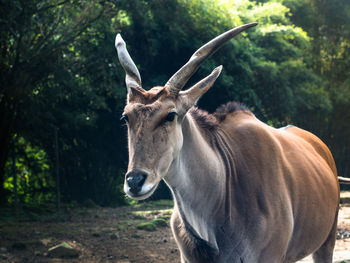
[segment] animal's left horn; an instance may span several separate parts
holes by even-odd
[[[174,74],[168,81],[165,85],[173,95],[177,96],[177,95],[187,82],[189,79],[206,59],[218,50],[221,46],[234,37],[243,31],[249,28],[257,25],[259,23],[250,23],[235,28],[228,31],[220,35],[204,45],[195,52],[187,63]]]
[[[131,58],[126,48],[126,45],[120,34],[117,34],[115,41],[115,46],[117,50],[119,60],[126,73],[126,80],[125,78],[127,89],[128,89],[128,93],[130,93],[130,87],[137,87],[141,88],[141,77],[139,72],[135,64]]]

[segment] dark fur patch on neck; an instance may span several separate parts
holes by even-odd
[[[183,233],[181,237],[189,250],[190,250],[192,255],[191,256],[195,258],[198,262],[205,263],[211,263],[215,262],[215,259],[219,253],[217,249],[213,248],[209,243],[198,236],[195,231],[188,223],[183,223],[185,224],[181,227],[184,227],[185,232]]]
[[[244,104],[237,102],[232,102],[232,101],[220,106],[215,112],[214,114],[213,114],[218,121],[221,122],[225,119],[228,114],[233,113],[237,111],[250,111]]]
[[[173,192],[178,204],[178,209],[181,217],[182,223],[177,226],[179,231],[179,237],[185,245],[188,252],[195,261],[195,262],[206,263],[214,263],[216,258],[219,253],[217,249],[211,246],[208,242],[201,238],[187,220],[184,212],[182,206],[181,199],[178,195],[177,191],[174,187]]]
[[[191,116],[193,117],[202,128],[210,130],[216,129],[220,123],[220,122],[224,121],[227,115],[231,113],[233,113],[237,111],[246,111],[250,112],[250,110],[243,104],[236,102],[229,102],[225,104],[220,106],[215,112],[216,113],[211,114],[206,111],[196,108],[192,108],[190,111]]]
[[[199,126],[205,129],[212,130],[216,128],[219,124],[218,120],[216,119],[214,115],[208,113],[207,111],[196,108],[192,108],[190,111],[191,116],[194,118]]]

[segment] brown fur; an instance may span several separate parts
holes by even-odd
[[[164,87],[161,87],[157,86],[147,91],[141,88],[137,88],[133,87],[131,89],[131,93],[129,96],[129,102],[137,102],[145,105],[154,103],[154,102],[162,97],[169,97],[170,93],[169,94],[169,90]]]

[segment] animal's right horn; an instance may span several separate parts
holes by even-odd
[[[128,91],[129,94],[130,92],[130,87],[136,87],[141,88],[141,77],[139,72],[135,64],[131,58],[126,48],[126,45],[120,34],[117,34],[115,41],[115,46],[117,50],[119,60],[126,73],[126,78],[125,80]]]
[[[257,25],[259,23],[250,23],[235,28],[228,31],[220,35],[204,45],[195,52],[187,63],[174,74],[168,81],[165,85],[173,95],[177,96],[177,95],[187,82],[192,75],[206,59],[218,50],[221,46],[234,37],[243,31],[249,28]]]

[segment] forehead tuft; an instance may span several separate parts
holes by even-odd
[[[175,107],[175,104],[171,101],[173,100],[164,99],[166,100],[157,100],[154,102],[149,104],[145,104],[136,102],[127,104],[124,109],[125,113],[130,113],[135,116],[142,117],[140,118],[150,117],[167,112],[171,109]]]
[[[158,100],[162,100],[171,96],[169,90],[165,87],[158,86],[146,91],[147,90],[132,89],[132,91],[129,95],[128,99],[128,103],[140,103],[146,105],[151,104]]]

